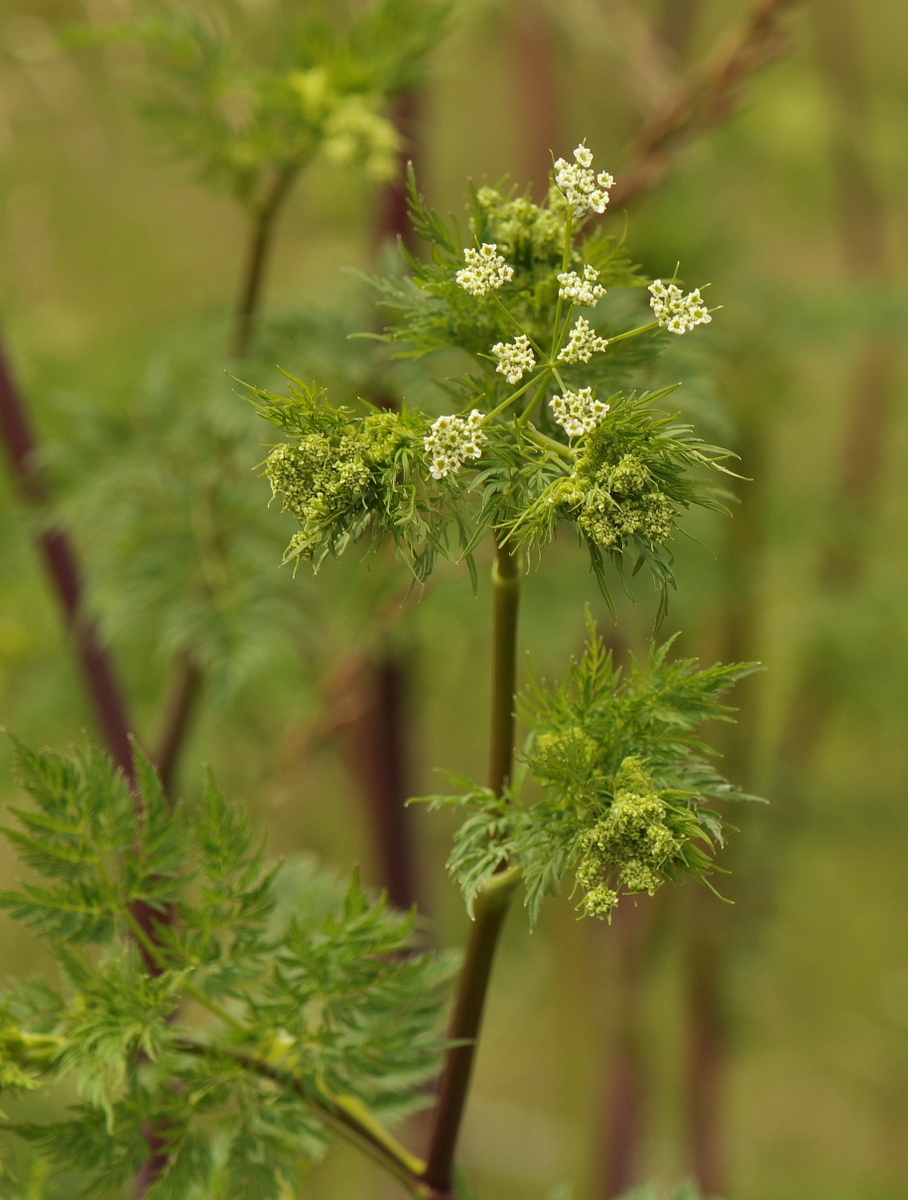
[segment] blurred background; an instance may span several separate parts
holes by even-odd
[[[535,934],[513,913],[492,993],[462,1157],[479,1196],[546,1198],[564,1184],[581,1200],[606,1200],[645,1180],[697,1179],[705,1192],[748,1200],[894,1200],[908,1195],[908,454],[903,343],[908,304],[908,11],[895,0],[456,0],[448,32],[431,52],[424,83],[401,94],[394,111],[429,202],[459,214],[468,182],[530,181],[539,198],[551,159],[584,139],[619,182],[607,222],[651,276],[679,274],[723,311],[660,360],[659,379],[685,381],[677,402],[705,434],[741,456],[733,519],[697,518],[677,551],[679,583],[663,632],[680,631],[680,649],[703,659],[759,659],[768,668],[739,687],[740,725],[710,732],[732,778],[771,801],[739,811],[720,889],[733,905],[687,887],[623,906],[611,927],[579,920],[569,895],[549,903]],[[0,12],[0,317],[10,388],[27,408],[54,503],[6,470],[0,479],[0,722],[26,740],[59,748],[99,734],[84,683],[86,628],[110,653],[135,733],[145,745],[171,746],[175,788],[191,799],[209,762],[229,795],[245,800],[275,855],[312,854],[422,908],[429,937],[460,946],[467,918],[443,867],[453,828],[446,816],[401,807],[404,797],[442,788],[437,769],[483,775],[488,623],[485,579],[474,594],[465,568],[445,565],[419,594],[389,557],[367,566],[354,551],[313,579],[278,566],[291,530],[255,469],[269,440],[231,377],[280,389],[278,369],[328,382],[333,400],[365,395],[443,405],[430,373],[346,337],[377,324],[361,274],[388,264],[401,223],[401,192],[318,162],[299,179],[276,226],[260,324],[241,364],[226,349],[247,234],[242,211],[161,153],[133,110],[142,52],[130,45],[62,46],[58,34],[77,23],[99,27],[126,14],[117,0],[4,0]],[[619,656],[645,649],[658,601],[645,584],[612,620],[578,550],[566,538],[527,579],[522,645],[550,678],[582,644],[586,602]],[[312,1172],[308,1192],[319,1200],[394,1193],[367,1165],[341,1150]],[[66,529],[83,571],[82,615],[68,635],[47,572],[56,528]],[[1,971],[20,975],[46,966],[25,932],[2,917]],[[244,0],[264,28],[279,16],[275,0]],[[7,746],[0,746],[0,797],[15,798]],[[0,876],[16,871],[4,845]]]

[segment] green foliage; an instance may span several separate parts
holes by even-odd
[[[267,487],[254,475],[267,428],[230,393],[221,373],[200,364],[198,352],[179,350],[149,365],[146,375],[130,392],[126,403],[110,410],[67,395],[64,435],[54,449],[52,464],[62,495],[60,513],[81,543],[96,608],[110,634],[164,663],[190,652],[214,693],[226,694],[282,657],[296,654],[310,642],[313,600],[275,567],[290,526],[266,511]]]
[[[716,771],[695,731],[707,720],[729,720],[732,710],[720,702],[721,695],[754,665],[715,666],[699,671],[694,660],[669,660],[670,641],[653,650],[646,671],[635,662],[626,674],[616,666],[592,625],[587,649],[553,691],[534,679],[522,706],[522,716],[532,731],[522,758],[522,772],[510,796],[496,797],[487,789],[473,789],[458,797],[429,797],[432,805],[453,804],[473,810],[457,834],[448,867],[464,891],[469,906],[502,863],[521,867],[531,922],[535,923],[543,897],[558,890],[569,871],[582,893],[581,912],[608,918],[622,894],[652,893],[664,882],[688,876],[704,882],[713,868],[712,853],[723,841],[724,818],[710,807],[711,802],[747,798]],[[524,797],[530,781],[544,789],[543,798]]]
[[[444,519],[427,494],[424,466],[423,439],[429,424],[421,413],[404,409],[399,412],[370,409],[365,417],[358,417],[349,409],[326,406],[322,392],[294,379],[290,398],[259,390],[255,392],[258,411],[295,437],[295,443],[275,446],[264,464],[275,495],[282,496],[284,510],[290,512],[302,526],[287,548],[285,560],[308,559],[318,567],[328,555],[338,555],[369,531],[377,539],[388,534],[400,545],[418,578],[426,578],[438,549],[443,549]]]
[[[297,439],[274,450],[266,468],[275,490],[302,526],[287,555],[321,560],[371,531],[390,533],[422,579],[429,572],[450,521],[456,523],[466,555],[489,533],[537,551],[552,540],[561,522],[572,522],[588,547],[591,565],[608,596],[604,565],[609,559],[623,576],[627,554],[634,573],[647,564],[665,596],[673,579],[669,543],[682,513],[693,505],[722,509],[720,496],[707,479],[727,455],[654,407],[671,389],[654,392],[628,386],[671,336],[654,321],[632,328],[611,327],[609,303],[592,312],[609,289],[638,289],[644,281],[617,239],[583,233],[584,217],[553,182],[546,205],[484,186],[472,194],[471,225],[473,246],[463,250],[461,233],[426,207],[410,174],[413,225],[431,249],[425,261],[404,254],[410,273],[375,282],[395,321],[384,337],[405,357],[457,351],[468,369],[445,385],[459,412],[431,422],[411,407],[394,416],[355,418],[347,410],[331,408],[320,390],[295,384],[291,400],[267,395],[260,411]],[[372,448],[377,424],[396,433],[393,448],[382,438],[380,456]]]
[[[700,1190],[694,1181],[688,1180],[674,1187],[666,1188],[661,1188],[651,1183],[642,1185],[625,1194],[620,1200],[703,1200]]]
[[[41,984],[22,985],[0,1013],[0,1082],[8,1089],[48,1086],[68,1075],[75,1077],[81,1101],[63,1122],[12,1126],[62,1169],[81,1172],[95,1195],[116,1192],[148,1158],[147,1128],[158,1130],[169,1154],[149,1197],[275,1196],[295,1190],[304,1158],[318,1156],[337,1128],[371,1126],[376,1112],[394,1117],[419,1103],[418,1085],[436,1069],[447,965],[412,948],[413,920],[370,898],[354,877],[347,887],[304,868],[302,886],[278,887],[239,811],[226,803],[211,778],[197,811],[168,805],[151,765],[139,758],[139,792],[95,749],[69,759],[16,744],[18,775],[35,804],[13,810],[18,824],[5,832],[22,861],[43,879],[0,894],[1,905],[49,941],[66,983],[61,993]]]
[[[360,166],[372,178],[389,179],[395,172],[400,137],[383,112],[388,97],[415,85],[421,76],[426,55],[440,35],[449,7],[443,0],[377,0],[340,27],[312,13],[311,6],[280,6],[280,19],[264,26],[239,6],[222,3],[196,13],[179,4],[141,3],[134,18],[105,30],[105,37],[139,42],[147,54],[148,76],[140,110],[170,153],[195,163],[201,177],[226,191],[253,213],[268,213],[297,173],[318,154],[341,165]]]

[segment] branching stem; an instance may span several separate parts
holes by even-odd
[[[478,897],[449,1033],[455,1044],[447,1054],[424,1179],[436,1196],[452,1196],[454,1159],[467,1098],[477,1042],[496,949],[513,893],[519,880],[519,869],[515,867],[496,874]],[[489,784],[497,795],[502,795],[510,782],[513,766],[517,631],[521,561],[519,551],[499,538],[496,542],[496,560],[493,568],[494,620],[493,679]]]
[[[572,462],[577,460],[577,452],[568,447],[531,426],[523,430],[523,436],[537,445],[541,448],[557,453],[562,457]]]

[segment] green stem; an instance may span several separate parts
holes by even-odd
[[[530,426],[523,431],[523,436],[542,448],[555,452],[572,462],[577,460],[577,452]]]
[[[563,393],[569,390],[562,377],[559,370],[553,366],[553,374],[556,381],[561,388]]]
[[[652,330],[659,327],[658,322],[655,321],[648,324],[611,337],[608,340],[610,346],[616,343]]]
[[[528,332],[520,321],[514,314],[510,312],[494,291],[492,295],[498,306],[505,315],[515,326],[520,334],[526,337],[540,359],[545,360],[545,353]]]
[[[562,274],[567,273],[571,257],[574,219],[573,208],[569,208],[565,229],[565,238],[562,261]],[[550,358],[554,363],[564,333],[559,329],[563,307],[563,300],[559,287],[559,292],[553,326],[553,339]]]
[[[233,353],[238,358],[243,358],[248,351],[260,302],[265,268],[270,247],[275,220],[299,170],[299,166],[285,166],[279,169],[267,191],[255,210],[245,268],[235,317],[233,337]]]
[[[359,1102],[330,1096],[299,1077],[252,1055],[222,1047],[212,1047],[187,1037],[177,1037],[174,1042],[183,1052],[200,1057],[225,1057],[252,1073],[272,1081],[317,1109],[321,1118],[342,1137],[353,1144],[401,1183],[412,1196],[430,1200],[433,1193],[420,1178],[426,1165],[413,1155],[371,1117]]]
[[[480,894],[475,904],[474,918],[460,979],[449,1035],[457,1043],[447,1052],[424,1180],[439,1197],[452,1196],[454,1158],[467,1099],[479,1032],[497,946],[508,908],[521,874],[516,867],[496,873]],[[493,572],[494,612],[493,684],[489,786],[498,796],[505,794],[513,770],[514,710],[520,567],[519,551],[497,539]]]
[[[517,420],[517,425],[524,425],[529,420],[530,416],[544,396],[550,384],[552,375],[551,367],[547,367],[540,386],[531,402],[527,404]]]
[[[521,564],[519,551],[499,538],[496,542],[496,559],[492,570],[494,615],[493,682],[490,743],[489,786],[496,795],[503,795],[510,781],[513,766],[514,716],[516,681],[517,632]]]
[[[485,419],[490,420],[499,415],[534,386],[538,376],[535,376],[526,383],[521,386],[518,390],[511,394],[501,403],[488,413]]]

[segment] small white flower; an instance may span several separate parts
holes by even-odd
[[[550,408],[556,421],[570,437],[577,437],[590,432],[598,426],[609,412],[610,406],[606,403],[594,398],[590,386],[575,392],[567,391],[562,395],[553,396],[550,402]]]
[[[521,334],[511,343],[497,343],[492,348],[492,352],[499,360],[496,370],[504,376],[509,384],[516,384],[521,380],[524,374],[532,370],[536,364],[535,358],[528,337]]]
[[[584,270],[582,279],[575,271],[560,273],[557,277],[560,285],[559,292],[559,297],[576,305],[588,307],[595,307],[599,299],[606,294],[606,289],[598,283],[599,273],[593,266],[586,265]]]
[[[573,151],[575,163],[570,163],[563,159],[558,159],[554,165],[554,180],[568,201],[574,208],[577,215],[581,216],[589,212],[604,213],[609,201],[608,191],[614,184],[614,178],[606,172],[595,174],[591,168],[593,159],[592,152],[582,143]]]
[[[608,345],[608,340],[595,334],[591,325],[585,318],[580,316],[571,331],[569,340],[558,355],[558,360],[568,363],[575,363],[579,362],[588,363],[594,353],[605,351]]]
[[[496,244],[483,244],[479,250],[472,248],[465,249],[464,255],[467,266],[456,273],[456,281],[465,290],[474,296],[483,296],[512,280],[515,271],[498,252]]]
[[[702,299],[699,289],[685,295],[676,284],[665,284],[659,279],[648,287],[651,294],[650,304],[659,325],[676,334],[685,334],[697,325],[710,323],[712,319]]]
[[[455,473],[462,467],[465,460],[479,458],[487,438],[481,428],[485,414],[474,408],[466,419],[453,415],[440,417],[432,424],[430,432],[424,439],[423,446],[432,459],[431,473],[434,479],[441,479]]]

